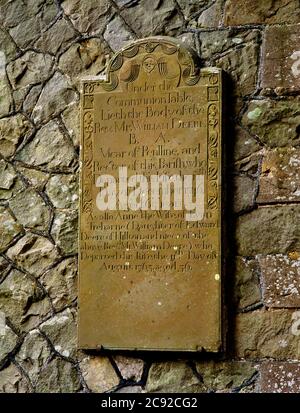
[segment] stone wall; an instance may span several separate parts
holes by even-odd
[[[300,205],[300,108],[299,101],[300,79],[300,9],[298,0],[64,0],[0,0],[0,232],[0,392],[175,392],[300,392],[300,232],[299,227]],[[108,58],[128,41],[151,35],[169,35],[183,40],[201,55],[203,65],[224,68],[226,90],[225,145],[228,156],[226,168],[228,237],[229,250],[225,290],[228,325],[227,352],[219,356],[164,354],[91,354],[76,350],[77,240],[79,124],[79,77],[104,73]]]

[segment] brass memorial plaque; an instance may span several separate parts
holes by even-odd
[[[221,71],[215,68],[199,68],[196,55],[174,39],[166,37],[155,37],[134,42],[114,55],[109,64],[106,81],[95,78],[84,81],[82,87],[82,120],[80,240],[79,347],[87,349],[105,348],[120,349],[199,351],[219,351],[221,345]]]

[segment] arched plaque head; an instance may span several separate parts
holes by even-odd
[[[113,56],[108,65],[107,74],[107,81],[101,86],[106,90],[113,90],[119,87],[123,89],[127,83],[134,83],[138,78],[148,80],[149,82],[161,79],[164,79],[173,86],[180,86],[180,84],[191,85],[196,84],[199,79],[200,70],[199,69],[199,60],[196,54],[179,42],[167,37],[154,37],[136,41],[132,44],[130,44],[122,49]]]

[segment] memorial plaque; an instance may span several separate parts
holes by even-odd
[[[199,68],[197,55],[174,39],[162,36],[136,41],[115,54],[108,66],[106,79],[93,78],[83,81],[81,114],[82,128],[81,172],[80,241],[79,269],[80,273],[79,313],[79,347],[86,349],[106,348],[110,349],[200,351],[219,351],[221,347],[221,117],[221,71],[215,68]]]

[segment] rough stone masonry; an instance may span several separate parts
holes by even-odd
[[[40,0],[16,1],[0,0],[0,181],[0,392],[300,392],[300,386],[300,152],[300,6],[298,0],[89,0]],[[226,127],[225,142],[227,155],[226,178],[228,236],[227,241],[228,253],[225,295],[227,320],[227,352],[216,357],[204,356],[137,354],[92,355],[76,349],[77,237],[79,129],[78,122],[80,77],[104,73],[108,58],[128,41],[150,35],[169,35],[182,40],[200,54],[203,66],[217,66],[225,70]]]

